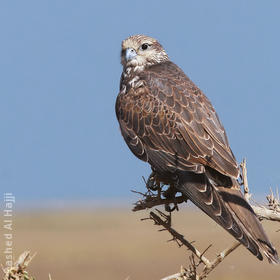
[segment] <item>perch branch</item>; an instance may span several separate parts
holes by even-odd
[[[206,278],[226,257],[240,246],[240,242],[234,242],[232,246],[219,253],[215,259],[211,261],[205,257],[205,253],[211,246],[211,245],[202,253],[190,242],[181,234],[171,227],[171,214],[167,215],[157,209],[156,208],[157,213],[151,211],[148,219],[154,220],[155,224],[161,226],[172,235],[172,239],[169,241],[174,241],[180,246],[178,247],[184,246],[192,252],[190,259],[190,263],[188,269],[181,267],[181,272],[163,278],[160,280],[201,280]],[[174,209],[178,209],[177,205],[188,200],[185,196],[165,196],[168,191],[163,191],[164,184],[155,184],[151,183],[150,178],[153,178],[154,174],[152,174],[146,184],[148,191],[144,193],[135,192],[142,195],[144,198],[136,202],[133,211],[137,211],[145,209],[149,209],[155,206],[163,205],[167,208],[168,204],[174,204]],[[251,204],[251,199],[252,195],[249,188],[247,176],[246,160],[244,159],[240,165],[241,171],[241,177],[243,181],[241,184],[244,188],[244,197],[252,207],[259,219],[261,220],[265,219],[275,221],[280,221],[280,212],[279,193],[275,196],[272,191],[270,195],[267,196],[268,206]],[[198,262],[195,261],[195,256],[198,260]],[[198,267],[201,272],[198,274]],[[201,265],[203,266],[201,270]]]
[[[151,195],[143,194],[145,198],[140,200],[136,202],[134,207],[133,207],[132,211],[137,211],[147,209],[149,209],[155,206],[164,205],[174,204],[176,205],[184,202],[186,199],[183,195],[181,196],[176,197],[172,198],[163,198],[156,196]]]
[[[277,221],[280,222],[280,210],[279,195],[277,191],[277,197],[275,197],[271,189],[271,195],[266,196],[267,202],[268,200],[268,205],[267,207],[263,205],[254,205],[251,203],[251,199],[252,195],[250,192],[248,183],[247,174],[246,159],[244,159],[240,165],[241,166],[243,182],[244,192],[244,196],[247,201],[251,206],[256,214],[260,220],[264,220],[264,219],[273,221]]]

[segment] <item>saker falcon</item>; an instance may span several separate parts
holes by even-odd
[[[254,212],[244,198],[237,180],[240,175],[238,165],[229,145],[225,131],[211,103],[203,93],[184,73],[178,66],[171,61],[163,48],[158,41],[150,37],[142,35],[136,35],[128,38],[122,42],[121,61],[123,68],[120,85],[120,91],[116,101],[116,113],[120,126],[121,132],[128,146],[135,156],[151,165],[153,171],[162,182],[167,182],[189,199],[216,222],[229,232],[260,260],[263,260],[262,251],[271,263],[279,263],[277,252],[269,240]]]

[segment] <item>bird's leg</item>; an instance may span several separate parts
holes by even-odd
[[[163,196],[168,199],[172,199],[175,198],[177,191],[175,187],[174,188],[174,184],[169,184],[168,190],[164,191]],[[171,213],[172,212],[175,210],[179,210],[177,202],[176,204],[175,202],[172,208],[170,205],[171,204],[165,204],[165,209],[166,211]]]

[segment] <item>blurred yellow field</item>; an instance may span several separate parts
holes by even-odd
[[[48,273],[52,275],[52,280],[65,279],[92,279],[105,280],[112,279],[129,280],[158,279],[179,271],[181,265],[187,266],[189,253],[185,248],[180,248],[173,242],[166,242],[171,236],[166,232],[158,232],[159,227],[155,226],[151,221],[140,221],[141,218],[147,217],[149,212],[134,213],[128,209],[100,209],[96,210],[82,209],[60,210],[17,213],[15,220],[14,237],[14,255],[17,256],[22,252],[27,249],[37,253],[28,270],[37,279],[48,279]],[[188,207],[175,214],[173,220],[175,228],[183,234],[189,240],[194,240],[197,247],[203,251],[209,244],[213,244],[207,255],[211,260],[218,253],[233,243],[233,238],[201,212]],[[210,275],[209,279],[255,279],[280,279],[280,266],[269,265],[266,261],[260,262],[243,248],[239,247]],[[264,225],[276,248],[280,249],[280,232],[275,232],[280,226],[275,223],[264,222]]]

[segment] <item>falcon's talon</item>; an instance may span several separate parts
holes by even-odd
[[[159,190],[160,186],[160,184],[156,177],[156,174],[153,172],[152,172],[149,177],[146,183],[146,186],[148,190],[156,191]]]
[[[169,185],[168,189],[167,190],[163,192],[163,196],[168,199],[174,198],[176,195],[178,191],[175,189],[173,185]]]

